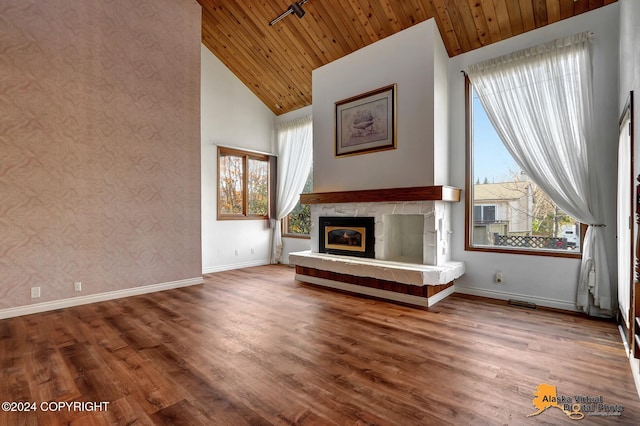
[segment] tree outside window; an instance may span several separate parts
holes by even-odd
[[[268,216],[269,208],[269,169],[267,160],[263,159],[257,159],[249,157],[247,160],[248,166],[247,184],[248,202],[248,215]]]
[[[270,197],[270,189],[269,156],[232,149],[219,147],[218,152],[218,219],[265,218],[269,217]]]

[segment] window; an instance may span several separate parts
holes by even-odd
[[[218,219],[265,219],[269,217],[270,205],[270,156],[233,149],[218,147]]]
[[[302,205],[299,201],[289,215],[283,220],[283,235],[289,237],[310,238],[311,222],[311,218],[310,205]],[[308,176],[303,189],[302,193],[310,193],[313,189],[313,169],[311,169]]]
[[[471,84],[467,78],[468,150],[467,172],[468,176],[467,191],[469,211],[467,219],[467,250],[480,250],[527,254],[536,254],[573,257],[579,256],[581,237],[581,226],[573,218],[561,211],[545,193],[522,172],[502,142],[492,125]]]
[[[495,222],[496,218],[496,205],[480,205],[474,204],[474,220],[480,222]]]

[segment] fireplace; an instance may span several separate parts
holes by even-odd
[[[301,202],[311,205],[312,230],[311,235],[311,250],[290,254],[290,262],[296,265],[296,279],[308,283],[422,307],[431,306],[455,291],[454,281],[465,273],[464,262],[450,261],[450,203],[460,201],[460,190],[452,187],[438,186],[434,187],[400,188],[320,193],[301,195]]]
[[[324,253],[371,258],[375,258],[375,235],[374,231],[375,221],[375,217],[323,217],[319,217],[319,252]]]

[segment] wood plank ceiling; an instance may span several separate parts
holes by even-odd
[[[306,13],[301,19],[292,14],[272,26],[268,24],[291,6],[292,0],[196,0],[202,5],[202,40],[204,45],[230,69],[257,97],[277,115],[312,104],[311,71],[363,47],[430,18],[434,18],[450,57],[610,4],[617,0],[308,0],[302,7]]]

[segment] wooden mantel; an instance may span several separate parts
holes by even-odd
[[[341,203],[364,202],[391,202],[414,201],[439,201],[460,202],[461,188],[440,185],[438,186],[409,187],[366,190],[311,193],[305,193],[300,195],[300,200],[301,204],[322,204]]]

